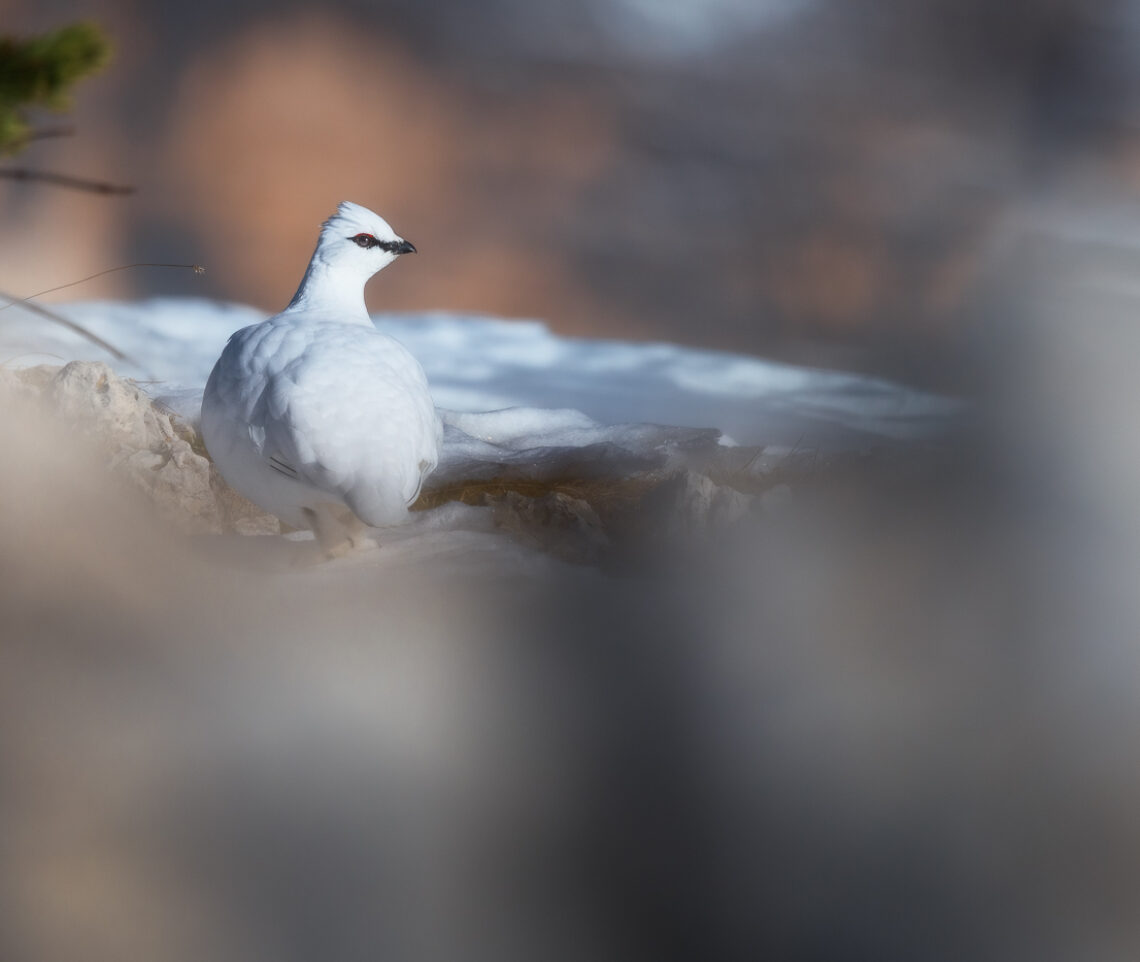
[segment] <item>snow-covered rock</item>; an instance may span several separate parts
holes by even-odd
[[[481,517],[480,543],[511,540],[564,560],[592,562],[619,554],[630,544],[708,539],[747,516],[779,510],[790,489],[768,490],[797,475],[795,457],[841,457],[936,436],[958,422],[962,404],[861,375],[806,369],[759,359],[664,344],[640,344],[558,337],[541,323],[439,313],[376,316],[376,327],[399,338],[423,364],[446,428],[441,463],[426,484],[413,523],[377,534],[385,559],[407,553],[416,538],[463,540],[448,520]],[[133,356],[137,362],[81,363],[2,374],[12,396],[39,396],[102,451],[114,471],[148,494],[179,529],[197,532],[277,533],[279,524],[227,488],[210,463],[196,431],[203,384],[225,341],[235,330],[265,318],[253,308],[201,300],[167,299],[132,303],[95,302],[57,305],[59,311]],[[103,356],[96,345],[15,307],[0,331],[0,356],[14,368],[50,357],[92,359]],[[458,512],[444,506],[457,501],[476,507]]]
[[[752,499],[694,471],[692,465],[715,464],[718,454],[739,461],[739,449],[722,447],[717,431],[647,425],[603,426],[578,412],[514,409],[482,414],[446,413],[448,436],[443,467],[427,488],[427,503],[437,506],[455,499],[490,509],[492,531],[567,562],[593,564],[608,558],[616,538],[651,532],[654,541],[705,536],[742,516]],[[36,401],[99,452],[111,472],[147,495],[167,522],[187,533],[278,534],[279,523],[228,487],[210,461],[193,426],[152,400],[138,383],[118,376],[105,363],[75,361],[59,369],[44,366],[4,373],[2,384],[25,403]]]

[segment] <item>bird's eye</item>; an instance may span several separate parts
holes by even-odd
[[[359,247],[367,249],[376,246],[378,243],[377,239],[370,234],[362,233],[349,238],[353,240]]]

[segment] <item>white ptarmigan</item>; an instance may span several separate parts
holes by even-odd
[[[336,553],[365,525],[380,527],[401,523],[438,460],[442,430],[421,365],[399,342],[375,329],[367,313],[363,293],[366,280],[415,246],[397,235],[385,220],[361,205],[344,202],[322,227],[317,245],[296,295],[282,313],[233,333],[212,371],[203,396],[201,427],[206,447],[225,480],[241,494],[295,528],[311,528],[325,552]]]

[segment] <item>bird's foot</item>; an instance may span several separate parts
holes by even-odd
[[[300,562],[306,564],[314,564],[343,557],[369,545],[372,540],[368,536],[369,528],[353,514],[342,508],[338,511],[331,505],[321,505],[315,509],[305,508],[305,514],[316,537],[314,547],[318,553],[316,560]]]

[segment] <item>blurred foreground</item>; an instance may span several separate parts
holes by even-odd
[[[377,206],[422,247],[423,260],[383,277],[383,305],[542,315],[563,332],[661,336],[886,371],[969,394],[977,416],[955,439],[814,477],[710,542],[655,544],[618,576],[456,537],[429,539],[402,563],[270,572],[168,530],[63,426],[9,404],[0,423],[0,958],[14,962],[240,959],[495,960],[625,959],[1134,960],[1140,956],[1140,648],[1140,457],[1134,424],[1140,396],[1136,3],[956,1],[712,3],[695,23],[666,3],[237,3],[108,4],[98,12],[120,44],[120,61],[78,104],[83,137],[38,143],[27,161],[132,182],[141,192],[128,203],[2,188],[5,288],[23,294],[133,259],[208,262],[206,279],[114,274],[84,294],[173,288],[280,306],[296,284],[318,222],[345,196]],[[12,30],[54,25],[72,6],[16,2]],[[454,368],[470,377],[474,358],[457,351]]]
[[[1022,243],[988,296],[990,338],[978,351],[978,419],[955,443],[803,486],[781,509],[757,515],[710,544],[680,545],[620,579],[555,563],[523,567],[489,553],[458,576],[445,551],[405,565],[266,574],[223,563],[166,531],[119,492],[58,425],[6,418],[0,426],[0,604],[5,615],[0,669],[0,953],[6,960],[427,959],[1136,959],[1140,944],[1132,897],[1140,880],[1139,524],[1134,506],[1140,471],[1131,425],[1138,402],[1136,299],[1104,247]]]

